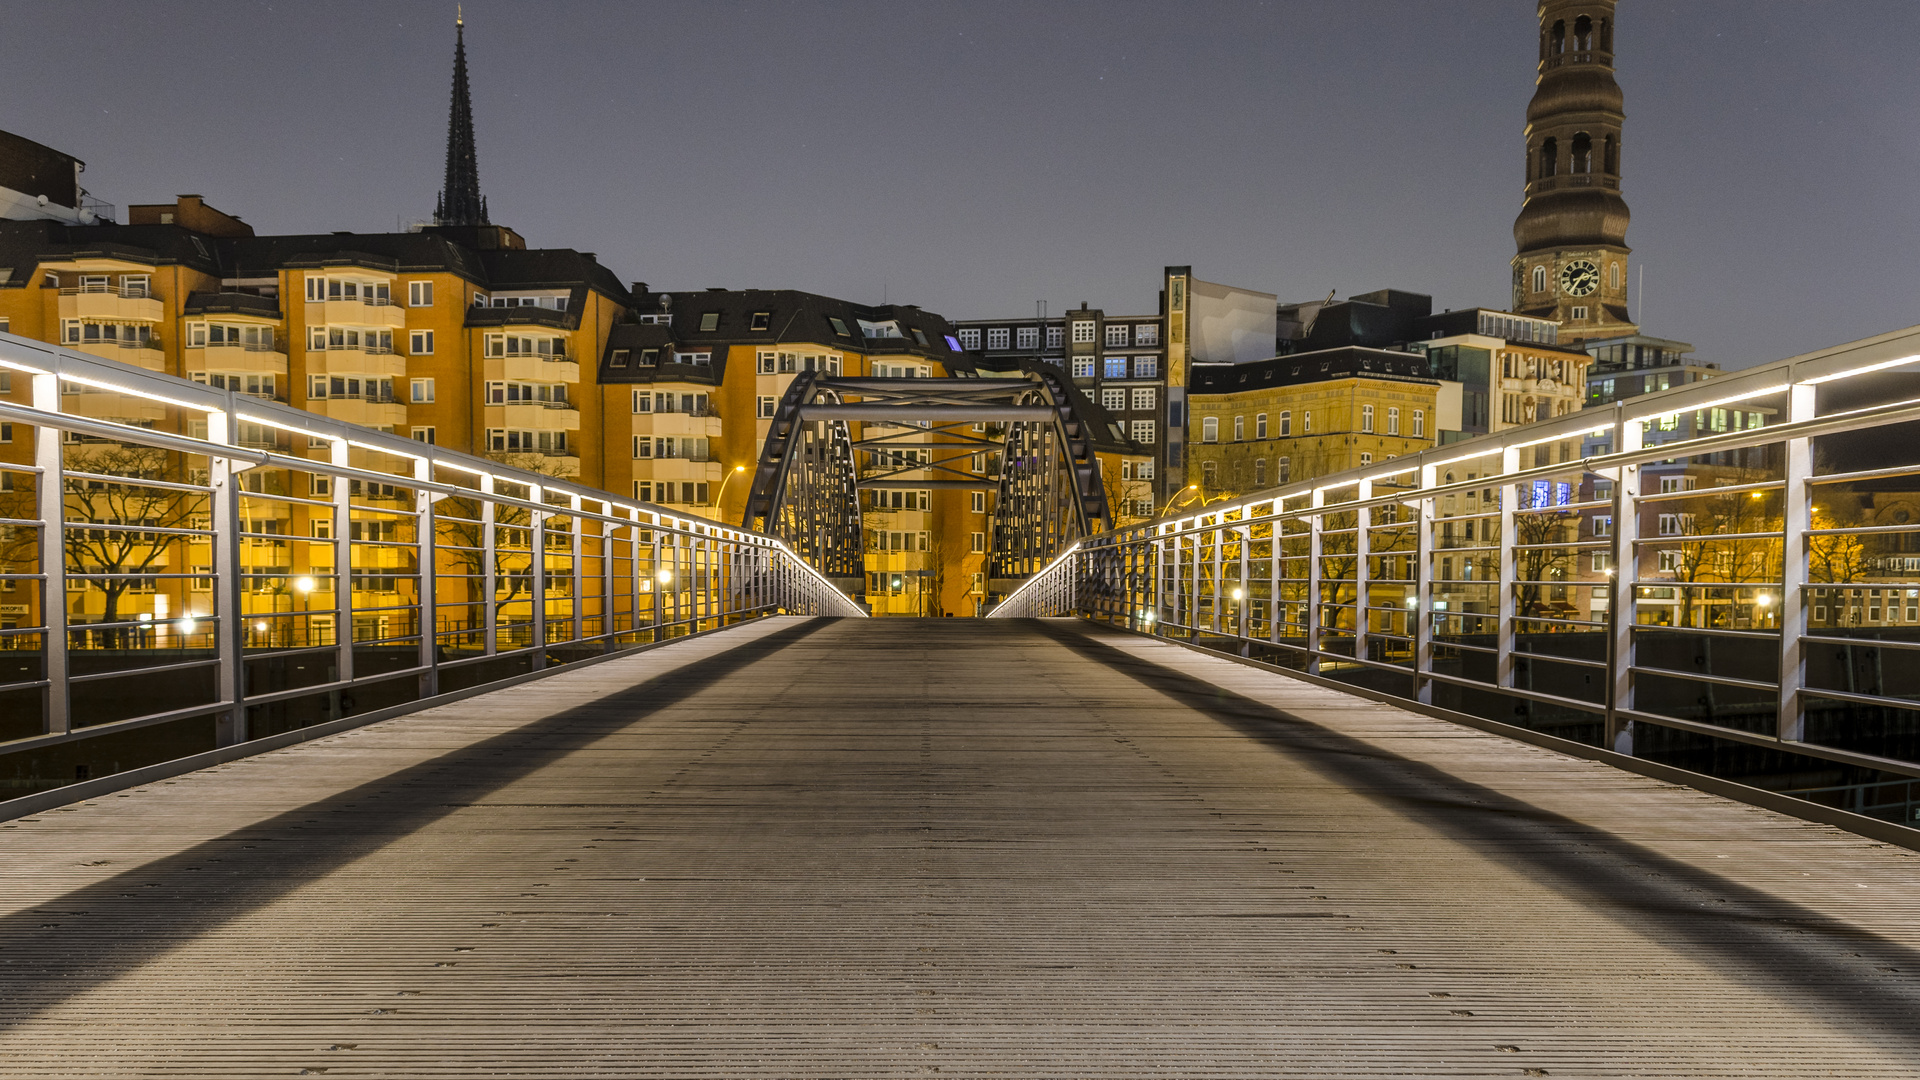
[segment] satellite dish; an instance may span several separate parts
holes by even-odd
[[[663,310],[669,309],[671,305],[671,295],[664,293],[659,296],[659,307]]]

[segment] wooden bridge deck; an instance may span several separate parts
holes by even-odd
[[[664,648],[0,826],[0,1076],[658,1077],[1915,1077],[1920,1067],[1920,858],[1894,847],[1349,697],[1154,641],[1058,622],[775,620]]]

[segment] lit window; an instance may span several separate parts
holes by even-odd
[[[1104,367],[1105,378],[1126,378],[1128,371],[1128,358],[1123,356],[1110,356],[1105,358]]]

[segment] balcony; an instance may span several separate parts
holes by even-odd
[[[667,481],[706,481],[717,485],[726,473],[721,462],[707,458],[656,457],[634,461],[635,477],[642,480]]]
[[[485,378],[489,381],[509,381],[543,383],[580,383],[580,371],[578,363],[566,355],[546,355],[536,354],[485,358],[484,363]]]
[[[165,307],[162,301],[153,297],[145,289],[123,289],[110,286],[61,288],[58,303],[58,314],[61,319],[75,319],[116,322],[159,322],[165,318]]]
[[[91,355],[161,373],[166,372],[166,358],[164,352],[156,340],[142,341],[92,341],[76,343],[70,346]]]
[[[580,412],[569,402],[516,402],[504,404],[490,404],[486,406],[485,423],[487,427],[507,428],[525,430],[578,430],[580,426]]]
[[[401,402],[362,397],[331,397],[309,400],[308,409],[334,419],[369,427],[398,429],[407,422],[407,406]]]
[[[637,435],[646,435],[721,438],[723,425],[721,420],[713,410],[709,409],[697,413],[679,412],[659,412],[634,414],[632,432]]]
[[[189,373],[220,372],[272,374],[284,377],[288,372],[288,358],[285,352],[255,346],[233,345],[211,345],[183,350],[184,370]]]
[[[399,378],[405,377],[407,370],[406,357],[389,349],[340,346],[322,350],[310,349],[307,354],[307,370],[309,374],[324,375],[348,375]]]
[[[334,299],[308,302],[306,306],[306,320],[309,325],[321,323],[354,326],[372,326],[390,328],[403,328],[406,323],[406,314],[403,306],[389,299],[369,298],[355,299]]]

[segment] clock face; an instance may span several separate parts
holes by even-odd
[[[1597,266],[1589,261],[1582,260],[1567,264],[1559,273],[1559,283],[1563,292],[1576,297],[1583,297],[1592,294],[1598,287],[1600,278]]]

